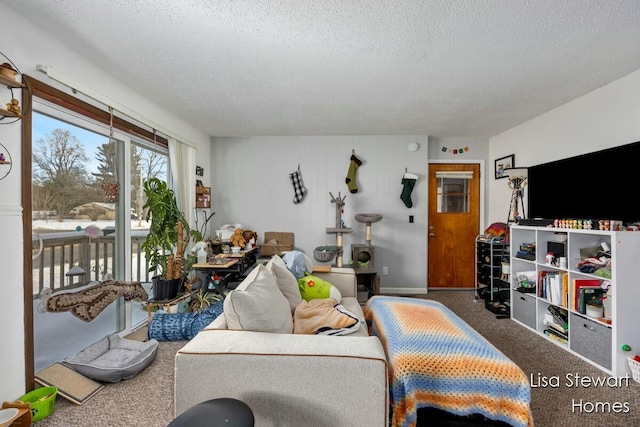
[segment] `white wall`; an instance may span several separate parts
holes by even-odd
[[[257,231],[261,243],[266,231],[294,231],[296,248],[311,256],[315,247],[335,244],[335,234],[326,234],[326,229],[335,227],[335,205],[330,202],[330,192],[335,196],[346,194],[343,221],[354,231],[344,236],[345,266],[350,260],[350,244],[365,244],[365,226],[354,219],[356,213],[381,213],[384,219],[372,225],[372,243],[375,247],[376,269],[380,274],[382,266],[388,266],[389,274],[381,277],[381,289],[397,292],[426,292],[426,203],[428,159],[427,136],[302,136],[286,137],[213,138],[212,163],[213,172],[212,189],[213,210],[217,212],[213,218],[209,230],[231,223],[241,223],[245,228]],[[420,176],[412,193],[413,208],[407,208],[400,198],[403,188],[401,182],[405,169]],[[293,203],[294,191],[288,175],[296,170],[299,163],[308,195],[298,206]],[[350,194],[345,182],[352,150],[363,163],[357,170],[358,193]],[[422,147],[416,152],[407,151],[410,142],[418,142]],[[409,215],[414,215],[414,223],[409,223]]]
[[[516,166],[530,166],[639,141],[640,136],[640,71],[639,70],[525,123],[495,136],[490,139],[490,158],[495,159],[514,153]],[[490,180],[489,193],[489,216],[490,222],[500,221],[505,222],[511,193],[504,180]],[[566,182],[575,185],[577,179],[567,170]],[[493,173],[493,160],[491,162],[491,173]],[[615,165],[602,165],[607,168]],[[554,196],[561,197],[561,192]]]
[[[90,63],[70,48],[66,42],[57,41],[40,27],[29,22],[5,6],[0,6],[0,27],[2,31],[1,51],[23,72],[69,93],[69,89],[58,85],[36,70],[36,65],[40,64],[53,66],[79,82],[127,106],[155,123],[159,123],[198,146],[198,156],[210,157],[210,137],[182,120],[176,119],[170,111],[148,102],[132,88],[114,78],[105,70]],[[0,248],[0,258],[2,267],[2,284],[0,288],[0,322],[3,326],[0,332],[0,401],[13,400],[25,393],[24,339],[23,326],[24,313],[23,306],[23,252],[21,195],[21,143],[20,122],[0,126],[0,141],[10,152],[13,162],[11,173],[0,182],[0,227],[4,241]],[[8,102],[6,92],[2,92],[3,101]],[[206,170],[205,181],[210,178]]]

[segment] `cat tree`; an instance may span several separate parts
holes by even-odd
[[[347,234],[352,232],[352,229],[345,226],[342,220],[342,211],[345,204],[346,195],[342,197],[339,191],[337,199],[330,191],[331,203],[335,204],[336,214],[336,226],[333,228],[327,228],[326,231],[329,234],[336,234],[336,245],[338,248],[336,255],[336,267],[343,267],[343,234]]]

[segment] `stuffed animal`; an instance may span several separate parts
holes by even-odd
[[[309,301],[313,299],[321,299],[332,298],[339,303],[341,302],[341,294],[337,287],[319,277],[308,274],[303,277],[298,279],[298,285],[302,299],[306,301]]]
[[[506,236],[507,230],[507,223],[497,222],[492,224],[486,229],[484,233],[486,238],[491,238],[502,237]]]
[[[245,230],[244,229],[243,234],[244,239],[247,244],[253,243],[255,245],[258,239],[258,236],[256,232],[251,230]]]
[[[231,236],[231,240],[232,246],[238,246],[242,248],[246,247],[246,241],[244,237],[243,236],[244,230],[241,228],[236,228],[233,235]]]

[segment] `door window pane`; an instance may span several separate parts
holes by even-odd
[[[437,210],[438,213],[469,213],[469,179],[459,178],[452,178],[440,177],[438,179]]]

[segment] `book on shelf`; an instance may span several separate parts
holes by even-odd
[[[550,329],[544,329],[544,334],[550,338],[563,344],[567,344],[568,343],[568,339],[555,332],[554,330]]]
[[[557,322],[553,315],[549,312],[544,314],[543,324],[549,329],[553,329],[556,333],[565,338],[568,339],[568,331],[569,327],[567,323],[564,323],[563,319],[558,320],[563,324]]]
[[[551,305],[550,304],[547,308],[548,313],[552,316],[553,322],[561,326],[564,330],[568,330],[568,315],[567,310]]]
[[[579,311],[579,292],[580,288],[587,287],[601,287],[602,283],[600,279],[588,278],[590,279],[573,279],[573,285],[572,294],[573,296],[571,309],[575,311]]]
[[[578,311],[582,314],[586,314],[586,304],[592,301],[601,301],[606,291],[600,287],[582,287],[579,291]]]
[[[566,340],[568,337],[568,328],[566,328],[554,322],[549,322],[547,323],[548,329],[552,330],[557,334],[565,338]]]
[[[538,296],[545,299],[551,303],[558,306],[567,307],[568,299],[568,272],[550,271],[539,271],[539,284],[540,290]]]

